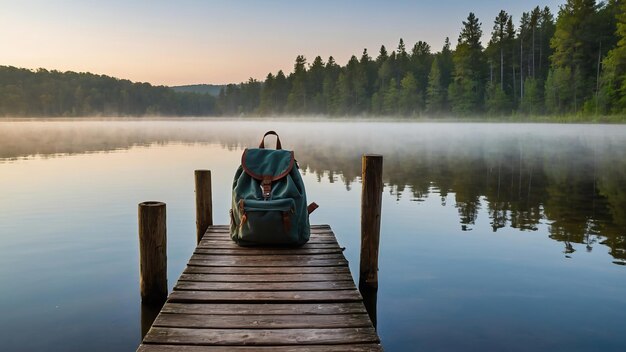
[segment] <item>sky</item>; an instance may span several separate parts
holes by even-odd
[[[254,1],[164,0],[64,0],[0,0],[0,64],[32,69],[43,68],[64,71],[90,72],[160,85],[179,85],[205,83],[220,84],[241,82],[251,78],[262,80],[270,72],[291,72],[296,55],[304,55],[310,63],[318,54],[325,60],[331,55],[343,66],[353,54],[359,58],[365,47],[373,58],[383,44],[390,52],[402,37],[408,50],[419,40],[429,43],[434,51],[440,51],[446,36],[455,45],[464,19],[473,11],[483,24],[483,45],[487,44],[495,16],[503,9],[513,16],[514,23],[518,23],[522,12],[529,11],[536,6],[549,6],[555,14],[564,0],[513,1],[507,0],[370,1],[324,0],[302,2],[298,1],[260,0]]]

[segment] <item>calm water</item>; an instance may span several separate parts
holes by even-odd
[[[168,275],[171,288],[193,250],[195,244],[193,169],[212,169],[215,223],[228,223],[229,186],[244,147],[256,146],[264,130],[277,129],[286,148],[293,149],[305,175],[308,198],[321,206],[312,216],[312,223],[330,223],[345,250],[353,273],[358,273],[360,177],[360,154],[371,152],[384,154],[384,184],[378,302],[378,330],[387,351],[624,351],[626,337],[626,126],[579,125],[437,124],[394,122],[331,122],[190,120],[186,121],[102,121],[0,122],[0,339],[3,351],[60,350],[133,351],[141,340],[138,277],[137,202],[156,199],[168,203]]]

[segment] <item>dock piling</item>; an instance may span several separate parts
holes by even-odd
[[[161,202],[153,201],[142,202],[138,206],[139,240],[140,276],[140,290],[142,302],[150,304],[159,305],[163,304],[167,298],[167,268],[166,245],[166,204]]]
[[[208,227],[213,225],[212,208],[211,172],[210,170],[195,170],[195,187],[196,209],[197,243],[200,243],[201,240]]]
[[[383,155],[367,154],[362,156],[362,186],[361,219],[361,241],[360,264],[360,276],[359,281],[361,286],[374,288],[378,288],[378,260],[380,233],[382,197],[383,185],[382,177],[383,163]]]

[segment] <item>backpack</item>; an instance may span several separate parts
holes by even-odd
[[[232,186],[232,205],[230,211],[230,233],[231,239],[241,246],[275,245],[280,246],[297,246],[305,244],[309,240],[310,234],[309,214],[318,206],[314,203],[307,207],[305,189],[293,151],[283,150],[277,132],[269,131],[264,135],[258,148],[246,148],[243,153],[241,163],[235,174]],[[277,136],[276,149],[266,149],[264,142],[266,135],[273,135]]]

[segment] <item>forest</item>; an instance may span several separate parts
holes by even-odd
[[[463,23],[456,47],[446,38],[442,49],[434,54],[429,44],[420,40],[409,49],[401,38],[395,50],[388,50],[383,44],[374,59],[365,48],[360,57],[352,56],[345,66],[340,66],[331,55],[325,62],[319,55],[309,64],[304,56],[297,56],[293,71],[287,75],[282,71],[268,74],[263,82],[251,78],[245,83],[228,85],[220,93],[217,104],[221,113],[229,115],[272,115],[276,114],[429,116],[505,115],[576,115],[580,116],[623,115],[626,111],[626,1],[618,0],[597,3],[593,0],[568,0],[560,8],[556,17],[548,7],[536,7],[515,20],[505,11],[500,11],[493,21],[490,40],[484,47],[481,41],[483,30],[481,21],[471,12]]]
[[[297,55],[292,73],[269,73],[263,82],[252,78],[246,82],[222,86],[217,97],[206,93],[208,86],[214,91],[220,86],[199,85],[173,88],[129,81],[96,74],[22,69],[0,65],[0,116],[249,116],[294,115],[357,116],[457,117],[506,118],[542,117],[549,121],[577,120],[626,121],[626,0],[609,0],[603,3],[592,0],[566,0],[555,16],[548,7],[535,7],[516,20],[504,10],[495,15],[487,45],[482,44],[483,25],[473,12],[463,22],[455,47],[447,37],[440,51],[434,52],[428,43],[420,40],[409,49],[401,38],[394,51],[381,46],[375,58],[365,48],[360,57],[354,56],[342,67],[332,56],[325,60],[317,55],[310,64],[303,55]]]
[[[107,76],[85,73],[50,71],[41,68],[35,71],[7,66],[0,66],[0,116],[35,117],[45,117],[116,116],[198,116],[213,115],[217,113],[215,99],[212,95],[183,92],[177,92],[170,88],[162,86],[153,86],[148,83],[134,83],[128,80],[122,80]]]

